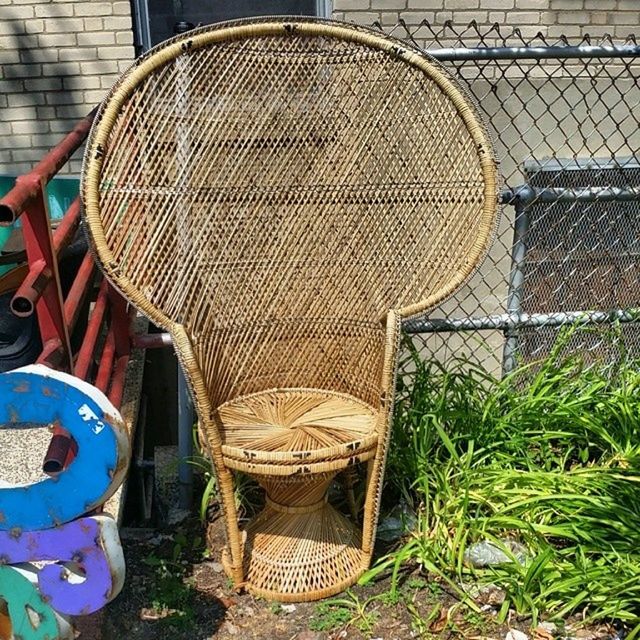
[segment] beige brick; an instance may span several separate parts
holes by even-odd
[[[127,30],[132,28],[132,22],[130,17],[124,16],[114,16],[112,17],[107,17],[103,18],[104,30],[114,31]]]
[[[39,161],[44,154],[41,150],[37,148],[33,148],[17,149],[13,148],[11,152],[12,160],[15,162],[20,162],[21,161],[26,162],[28,161],[32,163]]]
[[[62,79],[59,77],[48,77],[46,78],[40,78],[28,79],[24,81],[25,89],[28,91],[45,91],[58,90],[62,89]]]
[[[611,9],[615,9],[617,4],[616,0],[585,0],[585,9],[590,10],[594,10],[598,11]]]
[[[121,46],[119,47],[102,47],[98,49],[98,57],[102,60],[132,60],[134,53],[133,47],[129,46]]]
[[[370,0],[334,0],[333,7],[334,5],[334,10],[343,10],[350,11],[366,9],[370,8]]]
[[[79,18],[62,18],[57,20],[51,19],[45,20],[45,32],[48,34],[58,33],[75,34],[84,30],[83,20]]]
[[[590,13],[586,11],[559,11],[557,15],[557,20],[558,24],[588,24],[590,20]]]
[[[4,95],[0,95],[0,107],[3,108],[7,108],[8,106],[8,96]]]
[[[50,120],[55,118],[55,111],[54,107],[48,106],[36,106],[36,112],[38,119],[45,120]]]
[[[579,37],[581,34],[581,30],[580,26],[576,25],[570,25],[564,24],[562,25],[552,25],[547,28],[547,34],[549,38],[558,38],[563,35],[571,38],[575,37]]]
[[[608,22],[608,17],[606,12],[602,11],[591,11],[591,19],[590,21],[592,25],[606,25]]]
[[[538,25],[540,22],[540,12],[525,12],[514,10],[507,12],[507,18],[510,23],[517,26],[526,25]]]
[[[435,12],[431,11],[408,11],[401,14],[406,23],[410,26],[420,25],[425,20],[432,24],[435,20]],[[413,37],[418,39],[428,37],[430,37],[430,31],[425,27],[420,27],[414,32],[412,31]]]
[[[469,24],[470,22],[475,21],[480,24],[486,23],[488,16],[488,11],[455,11],[454,13],[455,21],[460,24],[463,25]]]
[[[67,76],[63,78],[63,88],[68,91],[71,90],[80,90],[95,89],[101,87],[100,78],[97,76]]]
[[[119,72],[122,73],[128,70],[131,65],[133,61],[131,60],[119,60],[117,63]]]
[[[83,95],[81,91],[61,91],[57,92],[49,92],[46,96],[46,101],[48,105],[65,105],[81,103],[83,100]]]
[[[3,11],[3,20],[20,20],[32,18],[34,17],[34,6],[16,6],[14,5]]]
[[[104,23],[103,25],[104,18],[98,17],[93,17],[89,18],[83,18],[84,30],[89,31],[98,31],[104,29]]]
[[[59,20],[45,20],[45,25],[44,30],[48,33],[71,33],[75,34],[84,31],[84,20],[81,18],[62,18]]]
[[[506,20],[506,12],[489,12],[488,16],[488,20],[490,24],[498,23],[502,25]]]
[[[38,36],[38,43],[41,48],[52,47],[74,46],[76,43],[76,33],[60,33],[58,34],[42,34]]]
[[[35,6],[35,17],[54,18],[59,18],[65,16],[73,16],[73,4],[71,3],[66,4],[61,2],[54,2],[50,3],[41,3]]]
[[[618,25],[632,25],[636,27],[640,24],[640,12],[615,11],[609,14],[609,20],[611,24]]]
[[[398,21],[401,14],[399,12],[387,11],[382,11],[379,18],[381,24],[384,26],[394,26]]]
[[[408,0],[408,7],[411,9],[427,9],[434,10],[442,9],[443,5],[443,0]]]
[[[99,75],[117,72],[118,68],[116,60],[95,60],[93,61],[79,62],[81,74],[94,75]]]
[[[64,105],[56,107],[56,116],[59,118],[64,118],[79,119],[84,116],[87,110],[86,106],[83,104],[78,104],[76,105]]]
[[[18,175],[29,172],[32,167],[32,163],[17,162],[13,161],[9,164],[11,173]]]
[[[103,100],[106,95],[106,91],[100,89],[85,91],[83,95],[83,100],[86,104],[91,105],[97,104]]]
[[[74,11],[74,15],[79,16],[108,16],[113,14],[113,5],[109,2],[98,2],[91,0],[80,0],[73,3]]]
[[[113,2],[112,6],[113,14],[116,15],[131,15],[131,6],[129,2],[125,1],[119,1],[117,2]]]
[[[12,135],[10,132],[10,125],[7,129],[3,129],[3,135],[11,136],[10,142],[12,147],[31,147],[31,135]],[[10,123],[5,123],[8,125]]]
[[[618,7],[617,5],[618,10],[637,10],[638,6],[638,0],[618,0]]]
[[[343,21],[347,22],[351,22],[359,24],[369,25],[378,19],[378,14],[374,12],[370,12],[364,11],[360,12],[354,11],[348,11],[344,13]]]
[[[3,68],[6,65],[17,64],[21,62],[20,53],[17,49],[0,49],[0,64]]]
[[[583,0],[551,0],[550,9],[572,10],[579,10],[583,8]]]
[[[406,8],[406,0],[371,0],[371,8],[374,10],[378,9],[379,10],[394,10],[401,10]]]
[[[71,48],[67,49],[59,49],[59,57],[61,62],[76,61],[94,60],[98,58],[97,49],[93,48]]]
[[[44,32],[45,28],[45,24],[44,20],[40,19],[32,19],[34,20],[29,20],[24,23],[24,34],[39,34]]]
[[[480,6],[484,9],[501,9],[505,10],[514,8],[514,0],[481,0]]]
[[[600,38],[606,34],[611,32],[611,25],[598,25],[590,24],[582,27],[582,35],[587,35],[587,34],[593,38]]]
[[[75,75],[80,74],[80,67],[78,62],[66,62],[63,64],[46,64],[42,66],[42,76],[55,76],[64,77],[70,75]]]
[[[453,12],[449,11],[441,11],[436,13],[435,18],[436,23],[441,24],[442,24],[447,21],[453,19]]]
[[[455,11],[462,10],[468,10],[475,9],[479,8],[480,4],[480,0],[445,0],[443,8],[446,9],[450,9]]]
[[[613,28],[613,34],[615,38],[620,39],[626,39],[634,33],[632,29],[631,29],[629,25],[618,25]]]
[[[42,66],[39,64],[18,64],[14,65],[3,65],[3,70],[4,74],[7,79],[30,78],[40,77],[42,74]]]
[[[125,31],[114,34],[116,35],[116,43],[120,45],[127,44],[132,46],[134,41],[133,38],[133,33],[130,29],[129,31]]]
[[[77,123],[77,119],[56,119],[51,121],[51,132],[67,133],[72,130],[76,123]]]
[[[49,131],[49,121],[33,120],[22,120],[16,121],[15,119],[12,123],[12,132],[15,134],[31,134]]]
[[[117,80],[121,74],[114,74],[112,75],[107,75],[101,76],[99,80],[100,84],[99,86],[105,89],[110,89]]]
[[[20,51],[20,59],[23,63],[27,64],[35,62],[48,63],[58,62],[59,57],[59,50],[55,48],[36,48],[35,46],[32,48],[25,49]]]
[[[516,0],[516,8],[524,10],[533,9],[545,10],[550,8],[550,0]]]
[[[92,33],[79,33],[77,36],[78,45],[83,46],[95,46],[115,44],[115,35],[110,32],[102,32],[96,33],[90,32]]]
[[[11,122],[7,121],[0,120],[0,145],[3,145],[12,135]]]
[[[12,93],[7,96],[8,107],[13,108],[33,107],[35,105],[41,105],[45,103],[45,95],[37,93],[28,94],[26,93]]]

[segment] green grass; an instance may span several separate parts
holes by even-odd
[[[393,437],[388,463],[388,499],[395,504],[401,497],[412,502],[419,515],[418,529],[407,541],[370,571],[365,580],[392,566],[395,578],[405,562],[418,562],[427,573],[437,574],[445,586],[469,603],[461,585],[473,581],[498,584],[508,594],[500,615],[506,616],[510,608],[522,615],[560,619],[574,612],[584,613],[586,620],[619,619],[633,627],[630,639],[640,634],[640,363],[629,359],[621,346],[617,363],[587,367],[578,357],[564,355],[571,332],[562,333],[551,355],[543,362],[529,365],[502,379],[495,378],[478,366],[461,358],[444,365],[433,360],[425,361],[410,343],[406,345],[411,367],[410,385],[399,382]],[[474,542],[488,539],[498,544],[507,537],[515,538],[529,548],[529,559],[524,565],[514,562],[490,569],[472,569],[465,564],[464,551]]]

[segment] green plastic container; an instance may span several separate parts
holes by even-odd
[[[79,191],[79,180],[76,178],[58,177],[51,180],[47,185],[46,192],[48,201],[49,213],[52,220],[56,220],[62,218],[65,212],[73,201],[78,195]],[[4,196],[15,185],[15,177],[12,176],[0,175],[0,197]],[[0,252],[9,238],[13,229],[12,227],[0,227]],[[0,275],[10,270],[15,265],[7,265],[5,266],[0,266]],[[18,221],[15,226],[20,227],[20,221]]]

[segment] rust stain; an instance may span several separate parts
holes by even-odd
[[[30,390],[30,386],[28,382],[25,381],[21,383],[14,387],[13,391],[16,393],[28,393]]]
[[[53,390],[48,387],[42,387],[42,392],[45,397],[49,397],[58,399],[59,395]]]

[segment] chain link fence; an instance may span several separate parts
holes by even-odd
[[[587,37],[574,44],[563,38],[551,43],[541,35],[526,41],[517,29],[504,30],[497,26],[483,32],[473,23],[462,30],[449,23],[435,27],[425,22],[414,28],[401,23],[384,31],[429,52],[457,77],[485,116],[500,160],[502,179],[502,216],[493,248],[475,277],[456,295],[420,321],[404,327],[424,356],[445,361],[452,357],[470,358],[498,376],[521,363],[545,358],[563,326],[580,324],[581,329],[573,333],[567,348],[579,352],[589,361],[615,358],[620,337],[632,355],[640,355],[640,323],[636,312],[640,302],[640,47],[633,36],[616,43],[608,36],[595,43]]]

